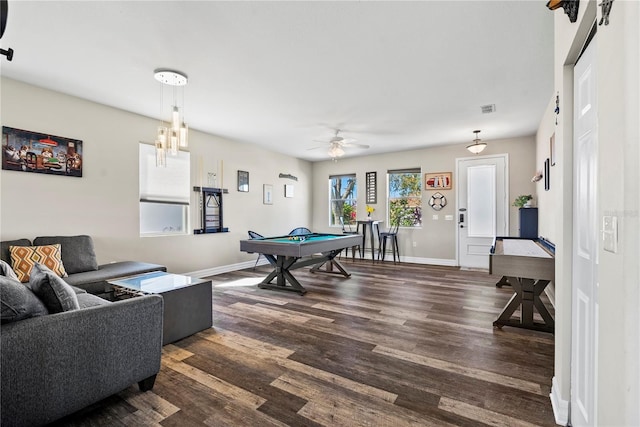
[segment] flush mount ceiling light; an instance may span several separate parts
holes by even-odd
[[[478,130],[473,131],[476,135],[475,139],[473,140],[473,144],[471,144],[466,147],[471,153],[478,154],[484,150],[486,148],[487,144],[482,142],[481,141],[478,136],[478,134],[482,131]]]
[[[165,115],[163,98],[165,85],[171,87],[173,96],[171,112],[171,118],[168,126],[166,126],[164,120],[158,128],[155,142],[156,152],[156,166],[166,166],[166,154],[177,155],[179,150],[188,147],[188,127],[184,120],[184,88],[188,81],[187,75],[178,71],[167,69],[156,69],[153,77],[161,83],[161,116]],[[178,106],[178,88],[181,88],[182,102],[182,115]]]

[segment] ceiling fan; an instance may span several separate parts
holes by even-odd
[[[363,144],[359,144],[355,143],[357,140],[353,138],[345,138],[339,135],[341,129],[335,129],[335,135],[329,140],[314,140],[314,142],[320,142],[329,144],[329,148],[328,153],[331,158],[335,160],[335,159],[344,155],[346,148],[355,147],[359,148],[368,149],[370,145]],[[313,149],[322,148],[320,147],[314,147]]]

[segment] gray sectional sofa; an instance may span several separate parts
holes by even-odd
[[[137,383],[142,391],[150,390],[160,369],[162,344],[163,300],[158,294],[112,302],[97,296],[110,297],[108,279],[157,270],[166,270],[163,266],[129,261],[97,266],[90,236],[60,236],[33,239],[35,246],[60,242],[63,262],[69,277],[59,278],[50,270],[38,264],[33,268],[29,283],[21,283],[8,276],[0,276],[2,311],[2,324],[0,328],[0,405],[0,426],[35,426],[47,424],[81,409]],[[43,286],[32,282],[41,280],[44,273],[45,284],[56,290],[55,297],[66,293],[63,310],[53,309],[42,290]],[[7,259],[9,245],[27,246],[32,243],[25,238],[17,241],[1,242],[2,260]]]
[[[166,271],[166,267],[161,265],[134,261],[123,261],[99,265],[96,257],[92,237],[85,235],[76,236],[48,236],[36,237],[32,242],[27,238],[0,242],[0,258],[10,264],[9,246],[38,246],[54,244],[60,244],[62,249],[61,258],[68,276],[63,279],[69,284],[85,290],[89,293],[108,299],[111,297],[112,287],[106,282],[112,279],[154,271]]]

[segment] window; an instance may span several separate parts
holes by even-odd
[[[421,171],[418,167],[414,169],[392,170],[388,170],[388,203],[389,221],[390,225],[394,225],[398,224],[402,227],[418,227],[422,225],[421,198],[422,191],[421,184]]]
[[[165,167],[156,167],[155,146],[147,144],[140,143],[139,148],[140,236],[188,234],[188,227],[190,192],[190,153],[180,151],[177,156],[168,156]]]
[[[343,218],[344,224],[355,224],[357,208],[357,183],[355,174],[348,174],[350,175],[330,176],[329,180],[330,194],[330,226],[341,226],[340,218]]]

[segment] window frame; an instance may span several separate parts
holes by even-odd
[[[422,228],[423,224],[423,194],[422,172],[420,167],[414,168],[392,169],[387,170],[386,209],[387,207],[387,223],[390,227],[394,225],[392,222],[392,201],[406,199],[406,200],[415,199],[419,199],[414,208],[419,208],[419,220],[412,225],[400,224],[399,228],[407,228],[411,229],[416,228]],[[391,191],[392,175],[399,175],[402,174],[414,174],[416,182],[419,190],[414,194],[406,196],[391,196]]]
[[[191,193],[190,189],[191,159],[189,151],[179,151],[177,156],[168,156],[166,167],[156,166],[155,145],[139,142],[139,237],[149,237],[187,235],[191,234],[190,227],[190,203]],[[168,222],[163,227],[158,224],[159,214],[163,211]]]
[[[348,201],[353,202],[348,204],[351,208],[352,215],[350,215],[350,220],[345,222],[345,226],[356,224],[357,214],[357,208],[358,184],[357,175],[354,173],[349,173],[343,174],[330,175],[328,181],[328,221],[329,227],[338,227],[343,228],[339,221],[332,223],[334,219],[333,208],[333,203],[336,201],[343,201],[346,206]],[[351,192],[350,190],[350,197],[346,198],[333,198],[333,181],[336,179],[353,179],[354,184]],[[344,216],[344,208],[343,210],[343,218]]]

